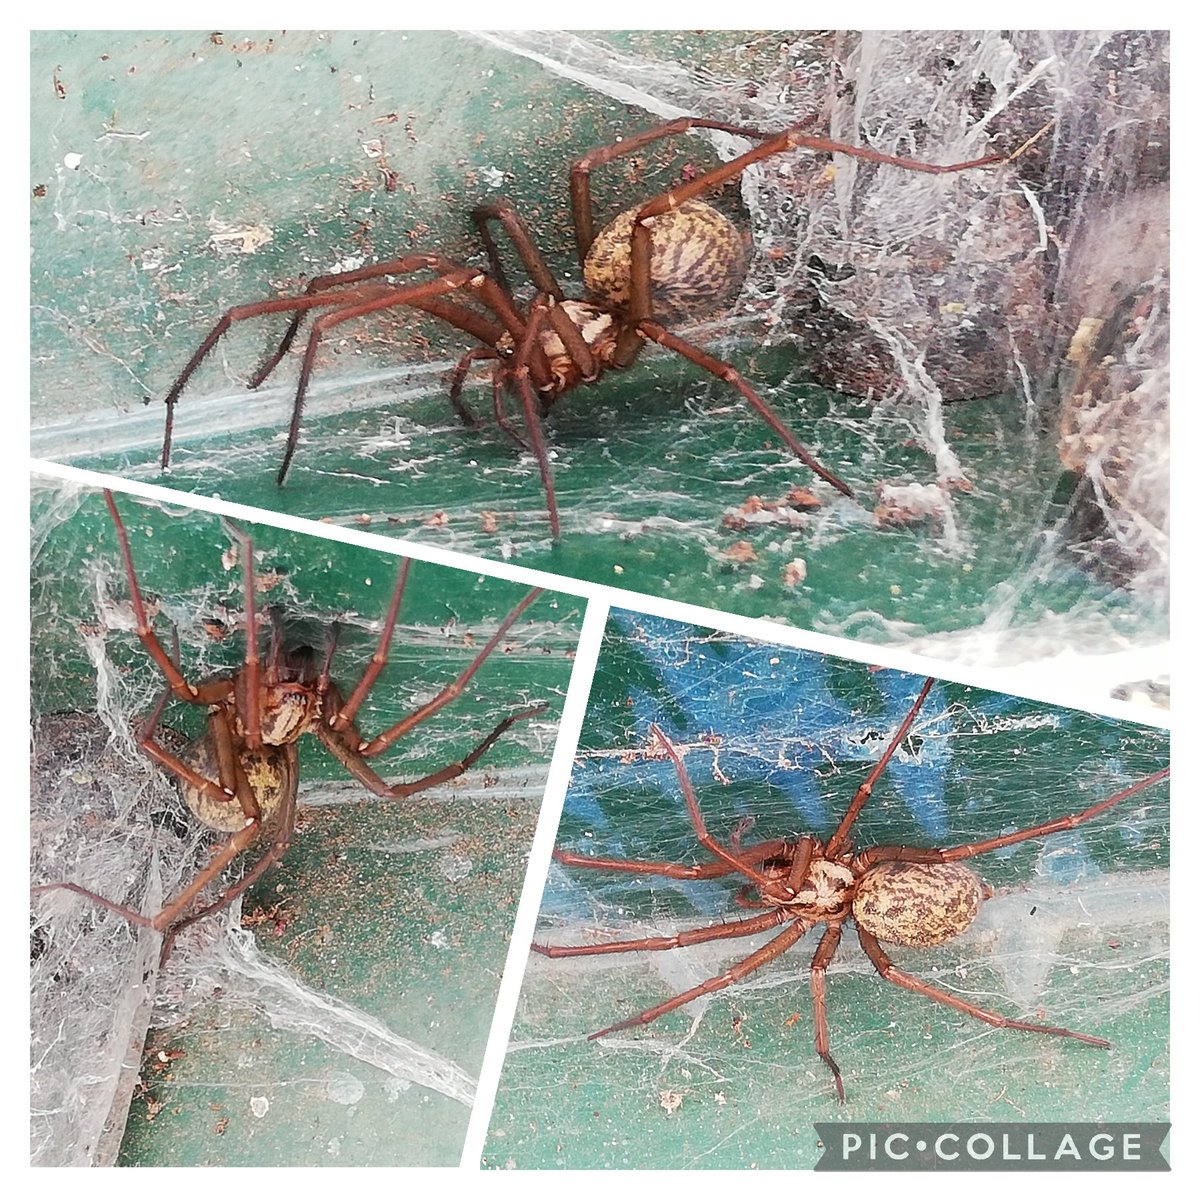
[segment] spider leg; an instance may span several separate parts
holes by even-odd
[[[494,359],[498,357],[495,352],[485,347],[479,347],[467,351],[460,359],[451,377],[449,395],[450,403],[463,425],[469,428],[477,428],[480,424],[479,420],[461,399],[461,395],[469,369],[472,363],[481,359]]]
[[[636,152],[652,142],[680,134],[692,129],[710,129],[752,139],[763,139],[773,136],[762,132],[699,118],[683,117],[625,138],[619,142],[595,148],[577,161],[571,168],[570,189],[579,260],[581,269],[594,240],[594,217],[590,189],[590,172],[595,168]],[[817,119],[815,114],[794,128],[806,127]]]
[[[558,540],[561,530],[552,471],[541,425],[541,417],[529,377],[530,370],[529,363],[532,352],[539,344],[537,336],[547,318],[548,304],[545,296],[539,295],[531,305],[525,334],[518,348],[510,375],[515,381],[524,411],[526,429],[532,449],[538,463],[553,539]]]
[[[215,849],[209,861],[193,880],[153,917],[148,917],[127,906],[115,903],[80,885],[72,883],[58,883],[34,886],[30,891],[38,893],[60,890],[70,891],[120,915],[133,924],[160,932],[168,930],[199,894],[254,842],[261,827],[258,821],[252,820]],[[223,894],[219,900],[170,931],[160,953],[160,964],[165,962],[179,927],[228,904],[245,889],[236,883]],[[294,793],[284,802],[294,804]]]
[[[319,722],[312,730],[320,741],[351,775],[376,795],[388,799],[403,798],[459,777],[472,767],[508,729],[519,722],[542,715],[547,709],[547,705],[539,704],[506,717],[467,755],[458,762],[414,781],[390,785],[374,770],[356,744],[352,744],[346,733],[339,732]],[[361,740],[352,726],[348,732],[353,735],[356,741]]]
[[[296,789],[294,785],[284,790],[275,834],[269,847],[249,871],[223,891],[215,901],[177,921],[167,929],[160,954],[160,967],[166,962],[178,935],[184,928],[230,905],[261,877],[270,866],[279,861],[286,852],[294,835],[296,808]]]
[[[344,703],[336,703],[336,711],[327,723],[332,729],[340,731],[347,729],[386,664],[411,565],[411,558],[401,558],[387,614],[384,621],[376,649],[358,684]],[[331,689],[326,675],[323,693],[332,692],[332,697],[337,697],[336,689]]]
[[[262,749],[262,712],[263,694],[261,684],[261,663],[258,650],[258,624],[254,567],[254,548],[252,536],[225,517],[222,522],[228,534],[238,546],[243,568],[244,612],[245,629],[244,633],[245,651],[243,667],[246,697],[245,711],[243,718],[245,729],[245,743],[252,750]]]
[[[464,671],[431,700],[371,740],[354,747],[366,758],[374,757],[462,694],[466,685],[496,648],[510,629],[541,593],[540,587],[530,591],[509,613],[492,636]],[[344,713],[338,713],[329,724],[335,733],[348,727],[349,719],[340,720]]]
[[[510,335],[517,341],[525,334],[525,326],[508,297],[486,274],[469,268],[457,268],[441,275],[434,281],[395,288],[357,303],[347,303],[317,318],[311,328],[300,370],[284,456],[277,477],[280,486],[284,482],[298,443],[303,406],[320,341],[328,330],[348,320],[402,305],[424,309],[455,325],[464,326],[468,319],[479,321],[478,315],[438,299],[453,291],[470,289],[500,317]],[[549,379],[549,364],[539,343],[534,349],[530,367],[540,381]]]
[[[309,281],[302,295],[310,296],[326,290],[351,290],[354,285],[392,275],[399,275],[426,268],[445,273],[458,269],[455,264],[437,255],[424,254],[372,264],[352,271],[318,276]],[[246,385],[252,390],[260,386],[278,365],[292,345],[307,310],[299,309],[294,315],[277,350],[266,360]],[[495,337],[485,337],[484,341],[494,343]]]
[[[119,543],[136,622],[136,633],[140,641],[167,681],[173,695],[189,704],[208,703],[199,699],[197,688],[187,682],[161,644],[148,620],[133,562],[128,536],[111,490],[105,489],[103,494],[114,524]]]
[[[305,312],[318,307],[344,306],[356,300],[361,301],[368,295],[382,294],[392,290],[386,284],[369,288],[343,292],[330,295],[313,295],[279,298],[237,306],[227,311],[213,327],[175,381],[164,400],[167,409],[161,465],[164,469],[169,466],[173,437],[173,423],[175,406],[182,391],[193,374],[228,329],[236,322],[279,312]]]
[[[503,432],[523,450],[532,454],[532,448],[510,420],[504,406],[504,385],[506,368],[502,365],[494,373],[492,382],[493,402],[493,411],[497,424]]]
[[[343,301],[340,306],[316,319],[310,331],[299,375],[284,455],[277,477],[280,486],[284,482],[298,443],[303,406],[321,338],[328,330],[345,321],[386,309],[440,295],[470,284],[481,275],[464,268],[441,276],[434,281],[397,288],[389,288],[380,294],[357,302]]]
[[[812,471],[845,495],[854,498],[853,490],[840,478],[822,466],[819,462],[796,437],[773,408],[769,406],[732,366],[709,355],[695,346],[672,334],[660,325],[648,319],[643,319],[637,323],[637,329],[651,340],[675,352],[733,386],[797,457]]]
[[[729,986],[757,970],[783,953],[803,937],[809,927],[796,918],[783,932],[727,970],[655,1007],[646,1010],[636,1016],[589,1035],[589,1041],[620,1030],[646,1024],[698,998]]]
[[[758,885],[769,885],[772,881],[766,876],[754,869],[752,865],[716,841],[707,830],[693,789],[682,760],[676,749],[657,725],[652,723],[651,732],[664,748],[673,763],[689,814],[699,842],[715,856],[729,864],[733,871],[740,873]]]
[[[553,958],[572,957],[640,951],[662,951],[724,939],[748,936],[784,923],[790,919],[786,909],[776,908],[770,912],[737,921],[684,930],[670,937],[650,937],[583,945],[549,945],[533,943],[530,949],[546,957]]]
[[[996,1027],[1066,1037],[1105,1049],[1111,1048],[1110,1043],[1103,1039],[1066,1029],[1013,1020],[992,1011],[980,1008],[896,968],[875,937],[858,927],[859,941],[878,973],[887,981],[949,1006]]]
[[[1131,796],[1170,777],[1169,766],[1142,779],[1102,801],[1078,813],[1065,816],[1028,828],[982,841],[953,847],[928,849],[899,846],[874,847],[863,852],[859,860],[866,866],[885,861],[924,863],[953,862],[1032,839],[1076,828]]]
[[[652,229],[655,219],[678,208],[681,204],[702,194],[739,175],[751,165],[778,154],[801,148],[841,154],[868,161],[926,173],[940,174],[957,172],[1004,161],[1005,155],[993,155],[969,161],[946,165],[925,163],[804,134],[802,130],[811,120],[768,138],[747,152],[691,180],[662,193],[640,209],[634,221],[631,240],[629,316],[634,325],[652,319],[651,284]]]
[[[840,1069],[831,1054],[826,1009],[825,975],[835,953],[841,937],[841,921],[828,925],[812,961],[810,971],[810,985],[814,1008],[815,1044],[817,1052],[831,1071],[839,1101],[845,1104],[845,1096]]]
[[[495,220],[505,229],[537,290],[550,295],[557,301],[562,301],[564,297],[560,287],[543,260],[524,221],[509,201],[503,200],[496,203],[476,207],[471,214],[489,261],[489,269],[499,286],[511,295],[496,245],[488,226],[488,221]]]
[[[850,830],[894,754],[907,735],[935,681],[928,677],[882,756],[857,790],[850,804],[825,848],[825,855],[831,856],[839,852],[847,841]]]
[[[735,856],[742,865],[736,866],[725,860],[697,865],[685,865],[667,862],[628,860],[586,856],[557,848],[553,852],[554,859],[567,866],[609,870],[626,873],[655,875],[678,879],[713,879],[732,874],[742,874],[744,865],[755,866],[787,853],[790,844],[782,839],[741,848]]]

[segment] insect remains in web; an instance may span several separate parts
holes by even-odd
[[[552,536],[560,537],[561,522],[543,423],[558,398],[579,385],[595,383],[607,370],[631,367],[648,341],[672,351],[731,387],[797,459],[837,491],[852,498],[852,488],[816,458],[780,415],[733,366],[670,331],[665,323],[710,315],[728,304],[739,291],[747,270],[742,235],[730,220],[700,198],[766,158],[803,149],[931,174],[955,173],[1007,161],[999,153],[953,164],[933,164],[890,155],[808,134],[813,117],[777,134],[686,116],[590,151],[570,167],[570,198],[577,254],[585,285],[583,298],[569,298],[548,268],[523,218],[508,200],[480,206],[472,215],[490,267],[486,271],[457,263],[437,253],[420,253],[310,280],[302,294],[239,305],[227,311],[205,337],[166,395],[166,424],[161,459],[164,470],[170,464],[176,403],[194,373],[232,324],[259,317],[291,313],[291,320],[278,346],[248,381],[257,389],[284,360],[308,312],[316,312],[303,353],[286,444],[276,481],[283,485],[298,447],[304,404],[322,338],[343,323],[407,305],[460,330],[478,344],[463,354],[449,380],[449,402],[465,427],[480,424],[461,396],[468,373],[475,362],[492,361],[492,409],[499,429],[537,461]],[[623,212],[597,232],[590,180],[591,171],[690,129],[710,129],[758,142],[752,149]],[[493,221],[505,231],[537,292],[524,306],[509,285],[491,229]],[[524,429],[516,427],[505,406],[506,393],[518,400]],[[401,280],[423,271],[434,278],[415,283]]]
[[[296,829],[299,775],[298,740],[309,733],[368,791],[385,800],[402,799],[463,776],[515,724],[544,714],[547,705],[537,704],[506,716],[461,760],[409,782],[389,783],[376,771],[375,759],[457,698],[541,592],[536,588],[523,597],[457,678],[416,709],[373,737],[361,733],[354,720],[385,668],[412,561],[402,557],[376,650],[355,687],[346,694],[331,676],[339,632],[336,623],[327,627],[324,650],[319,656],[312,647],[286,644],[278,612],[271,610],[271,640],[265,660],[260,657],[253,542],[249,534],[225,521],[243,565],[245,645],[241,667],[191,683],[182,672],[178,634],[172,630],[172,653],[168,653],[150,621],[136,573],[129,538],[111,491],[103,493],[117,534],[138,639],[167,684],[139,731],[138,742],[143,752],[178,781],[186,805],[203,824],[225,836],[193,879],[151,915],[71,881],[35,885],[33,894],[67,890],[163,936],[159,965],[166,961],[182,929],[229,906],[286,853]],[[207,710],[205,732],[176,752],[158,734],[163,712],[171,699]],[[240,876],[222,886],[221,877],[244,853],[256,855]],[[210,885],[220,889],[214,899],[205,898]]]
[[[671,760],[696,838],[713,860],[699,865],[594,857],[556,848],[553,857],[567,867],[687,880],[742,879],[736,901],[739,907],[762,910],[752,916],[662,936],[580,945],[533,944],[532,950],[549,958],[668,951],[719,940],[748,937],[783,927],[771,939],[721,973],[659,1004],[589,1035],[589,1040],[647,1024],[699,998],[731,986],[778,958],[816,927],[825,926],[809,968],[816,1051],[831,1073],[838,1100],[846,1102],[842,1075],[831,1048],[827,1017],[826,975],[848,922],[855,930],[860,945],[879,977],[997,1028],[1058,1037],[1105,1049],[1111,1044],[1099,1037],[1060,1027],[1010,1018],[943,990],[896,966],[882,944],[919,948],[938,946],[960,935],[970,926],[992,891],[964,861],[978,855],[1081,826],[1169,776],[1169,768],[1161,769],[1083,810],[1019,830],[961,845],[931,848],[882,844],[855,851],[851,831],[878,781],[910,731],[935,681],[927,679],[891,740],[853,796],[832,834],[825,841],[813,835],[742,845],[740,825],[726,845],[709,833],[680,753],[657,725],[650,726],[653,738]]]

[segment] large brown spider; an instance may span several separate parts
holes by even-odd
[[[490,265],[490,273],[457,264],[435,253],[422,253],[311,280],[302,294],[232,307],[210,331],[168,392],[162,466],[169,466],[175,403],[194,371],[234,322],[285,311],[294,314],[280,345],[252,377],[248,386],[257,389],[283,360],[308,310],[327,309],[313,323],[302,360],[287,442],[277,481],[282,485],[297,447],[304,399],[322,335],[343,322],[398,306],[418,308],[464,331],[481,344],[463,355],[450,380],[450,402],[465,425],[478,424],[460,397],[469,367],[477,360],[494,360],[493,406],[499,426],[537,457],[552,533],[559,537],[560,521],[541,421],[559,396],[579,384],[595,381],[606,369],[630,367],[648,340],[674,351],[734,387],[802,463],[841,492],[852,497],[851,487],[815,459],[782,419],[733,368],[667,330],[659,321],[710,313],[737,292],[746,271],[741,234],[725,216],[697,198],[768,157],[803,147],[927,173],[957,172],[1002,161],[1002,154],[946,165],[924,163],[805,134],[814,117],[780,133],[769,134],[712,120],[684,117],[595,149],[574,163],[570,173],[572,215],[587,298],[568,299],[542,259],[522,218],[507,201],[480,207],[472,213]],[[693,128],[712,129],[759,141],[758,147],[622,213],[596,234],[589,180],[592,169]],[[492,220],[504,227],[538,292],[523,313],[509,287],[488,225]],[[501,399],[505,388],[516,393],[523,409],[525,438],[510,424]],[[433,281],[405,285],[386,278],[431,270]],[[486,312],[460,303],[473,297]]]
[[[841,1074],[831,1053],[826,1014],[825,975],[839,944],[845,922],[852,921],[864,952],[883,979],[945,1004],[993,1026],[1070,1038],[1101,1048],[1110,1048],[1104,1039],[1062,1028],[1011,1019],[944,991],[896,967],[879,943],[925,948],[939,945],[963,933],[992,891],[960,860],[1079,826],[1131,796],[1169,777],[1169,768],[1161,769],[1081,812],[977,842],[951,847],[874,846],[855,853],[849,832],[895,752],[906,737],[934,681],[928,678],[888,746],[855,794],[832,835],[824,842],[810,835],[742,846],[736,832],[727,847],[708,833],[680,754],[656,724],[650,729],[673,763],[697,839],[717,861],[697,866],[592,857],[555,848],[554,859],[568,866],[696,880],[735,875],[748,880],[737,896],[739,906],[766,910],[744,919],[683,931],[675,935],[575,946],[534,944],[531,949],[550,958],[672,949],[721,939],[746,937],[783,925],[784,930],[727,970],[662,1003],[590,1035],[589,1040],[648,1023],[700,997],[722,989],[753,973],[789,949],[817,925],[826,926],[809,967],[817,1051],[831,1071],[839,1101],[846,1101]]]
[[[285,647],[276,614],[272,613],[272,639],[265,663],[259,658],[253,544],[250,536],[226,521],[243,563],[245,654],[241,668],[191,684],[180,671],[178,637],[169,656],[149,622],[134,567],[128,536],[111,492],[104,493],[119,541],[138,637],[168,684],[140,732],[140,748],[179,780],[185,803],[205,825],[227,835],[195,879],[150,917],[69,881],[34,886],[34,893],[63,889],[79,894],[139,925],[165,934],[159,962],[165,962],[181,929],[228,906],[284,854],[294,833],[299,776],[297,743],[302,734],[311,734],[370,792],[389,799],[406,797],[461,776],[514,724],[541,715],[547,708],[541,703],[509,715],[460,761],[408,783],[387,784],[373,768],[370,761],[459,696],[474,675],[541,591],[535,588],[517,604],[463,672],[433,698],[372,739],[360,734],[353,721],[386,663],[412,560],[402,559],[377,648],[357,685],[346,699],[331,675],[338,626],[329,627],[324,656],[319,665],[310,647]],[[206,732],[174,754],[156,736],[161,715],[170,697],[208,709]],[[202,892],[242,853],[264,838],[270,839],[253,865],[214,900],[192,909]]]

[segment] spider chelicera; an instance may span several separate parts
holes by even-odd
[[[375,771],[372,760],[462,694],[469,682],[541,591],[534,588],[516,605],[462,673],[426,703],[374,737],[365,737],[353,721],[385,666],[412,560],[402,559],[376,650],[348,699],[330,676],[339,630],[330,625],[323,657],[319,663],[311,647],[284,645],[277,613],[272,612],[272,638],[265,662],[259,656],[253,543],[249,535],[226,521],[243,563],[245,654],[240,669],[191,684],[180,671],[178,635],[173,633],[173,654],[168,654],[150,623],[136,575],[128,535],[111,492],[105,491],[105,499],[116,529],[139,639],[168,684],[140,731],[141,750],[178,779],[185,802],[202,823],[228,836],[193,880],[150,917],[70,881],[34,886],[34,893],[63,889],[79,894],[136,924],[165,934],[159,962],[165,962],[181,929],[228,906],[285,854],[294,832],[299,774],[297,740],[306,733],[315,736],[335,759],[371,793],[389,799],[403,798],[454,779],[468,771],[511,726],[546,712],[542,703],[508,715],[460,761],[410,782],[389,784]],[[162,713],[170,698],[207,709],[206,732],[175,754],[156,735]],[[194,907],[202,892],[241,854],[262,841],[266,843],[255,863],[211,901]]]
[[[285,452],[277,478],[282,485],[298,445],[304,400],[322,336],[341,323],[401,305],[419,309],[465,332],[480,344],[463,355],[451,377],[450,401],[464,425],[478,424],[460,396],[472,362],[493,360],[493,407],[499,427],[537,458],[552,534],[557,539],[561,527],[551,468],[541,423],[558,397],[579,384],[594,382],[606,369],[630,367],[648,340],[670,349],[732,386],[807,467],[842,493],[852,497],[851,488],[810,453],[775,410],[729,365],[672,333],[659,321],[703,316],[729,300],[740,287],[746,268],[742,237],[730,220],[698,198],[766,158],[801,148],[927,173],[952,173],[1005,161],[1002,154],[946,165],[928,164],[803,133],[815,117],[775,135],[707,119],[684,117],[595,149],[574,163],[570,172],[571,208],[586,298],[568,299],[541,256],[523,219],[507,201],[476,208],[472,214],[489,261],[489,272],[457,264],[435,253],[421,253],[311,280],[302,294],[232,307],[211,330],[169,390],[161,466],[169,466],[175,404],[193,373],[233,323],[270,314],[294,314],[279,346],[248,382],[252,389],[262,384],[287,354],[307,311],[325,309],[313,322],[303,356]],[[689,129],[712,129],[759,142],[752,150],[622,213],[596,234],[590,187],[590,171]],[[538,293],[523,311],[509,287],[489,225],[494,220],[506,231]],[[517,394],[524,418],[524,436],[512,425],[502,405],[505,388]],[[388,278],[430,270],[436,278],[422,283],[399,283]]]
[[[534,944],[531,949],[550,958],[676,949],[720,939],[741,938],[783,926],[783,931],[723,972],[651,1008],[590,1035],[589,1040],[649,1023],[692,1001],[738,982],[785,952],[818,925],[826,926],[809,966],[816,1050],[831,1072],[839,1101],[846,1101],[841,1073],[831,1051],[826,1012],[826,973],[839,944],[845,922],[853,922],[861,948],[882,978],[997,1027],[1070,1038],[1104,1049],[1111,1045],[1103,1039],[1063,1028],[1011,1019],[938,988],[896,967],[880,943],[924,948],[939,945],[963,933],[992,892],[961,860],[1079,826],[1135,794],[1168,778],[1169,767],[1154,773],[1082,811],[1010,833],[967,844],[938,849],[884,844],[854,852],[849,834],[894,753],[905,739],[934,682],[927,679],[890,743],[855,794],[831,836],[824,842],[811,835],[742,846],[737,832],[725,846],[708,832],[680,754],[657,725],[650,726],[654,739],[672,761],[697,840],[716,860],[700,865],[601,858],[555,849],[554,858],[566,866],[692,880],[739,876],[746,881],[736,898],[739,906],[765,910],[754,916],[664,936],[575,946]]]

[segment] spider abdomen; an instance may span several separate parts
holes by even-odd
[[[281,746],[264,745],[261,750],[241,749],[238,760],[260,809],[260,819],[264,830],[273,829],[283,800],[289,792],[294,794],[298,785],[298,757],[296,745],[292,742]],[[246,826],[246,817],[238,800],[218,801],[185,782],[180,785],[184,801],[200,821],[209,827],[224,833],[236,833]],[[216,752],[211,736],[205,735],[188,745],[180,755],[181,760],[207,779],[215,781],[220,778]]]
[[[880,864],[869,869],[859,881],[853,905],[853,916],[859,927],[884,942],[915,947],[931,947],[947,941],[963,932],[975,918],[987,893],[979,878],[969,868],[953,863],[909,863],[892,861]]]
[[[692,200],[652,220],[651,295],[656,319],[682,319],[711,313],[738,293],[747,270],[741,232],[721,213],[702,201]],[[630,241],[634,220],[639,210],[637,206],[620,214],[596,236],[584,262],[584,279],[589,293],[618,308],[628,304],[630,281]]]

